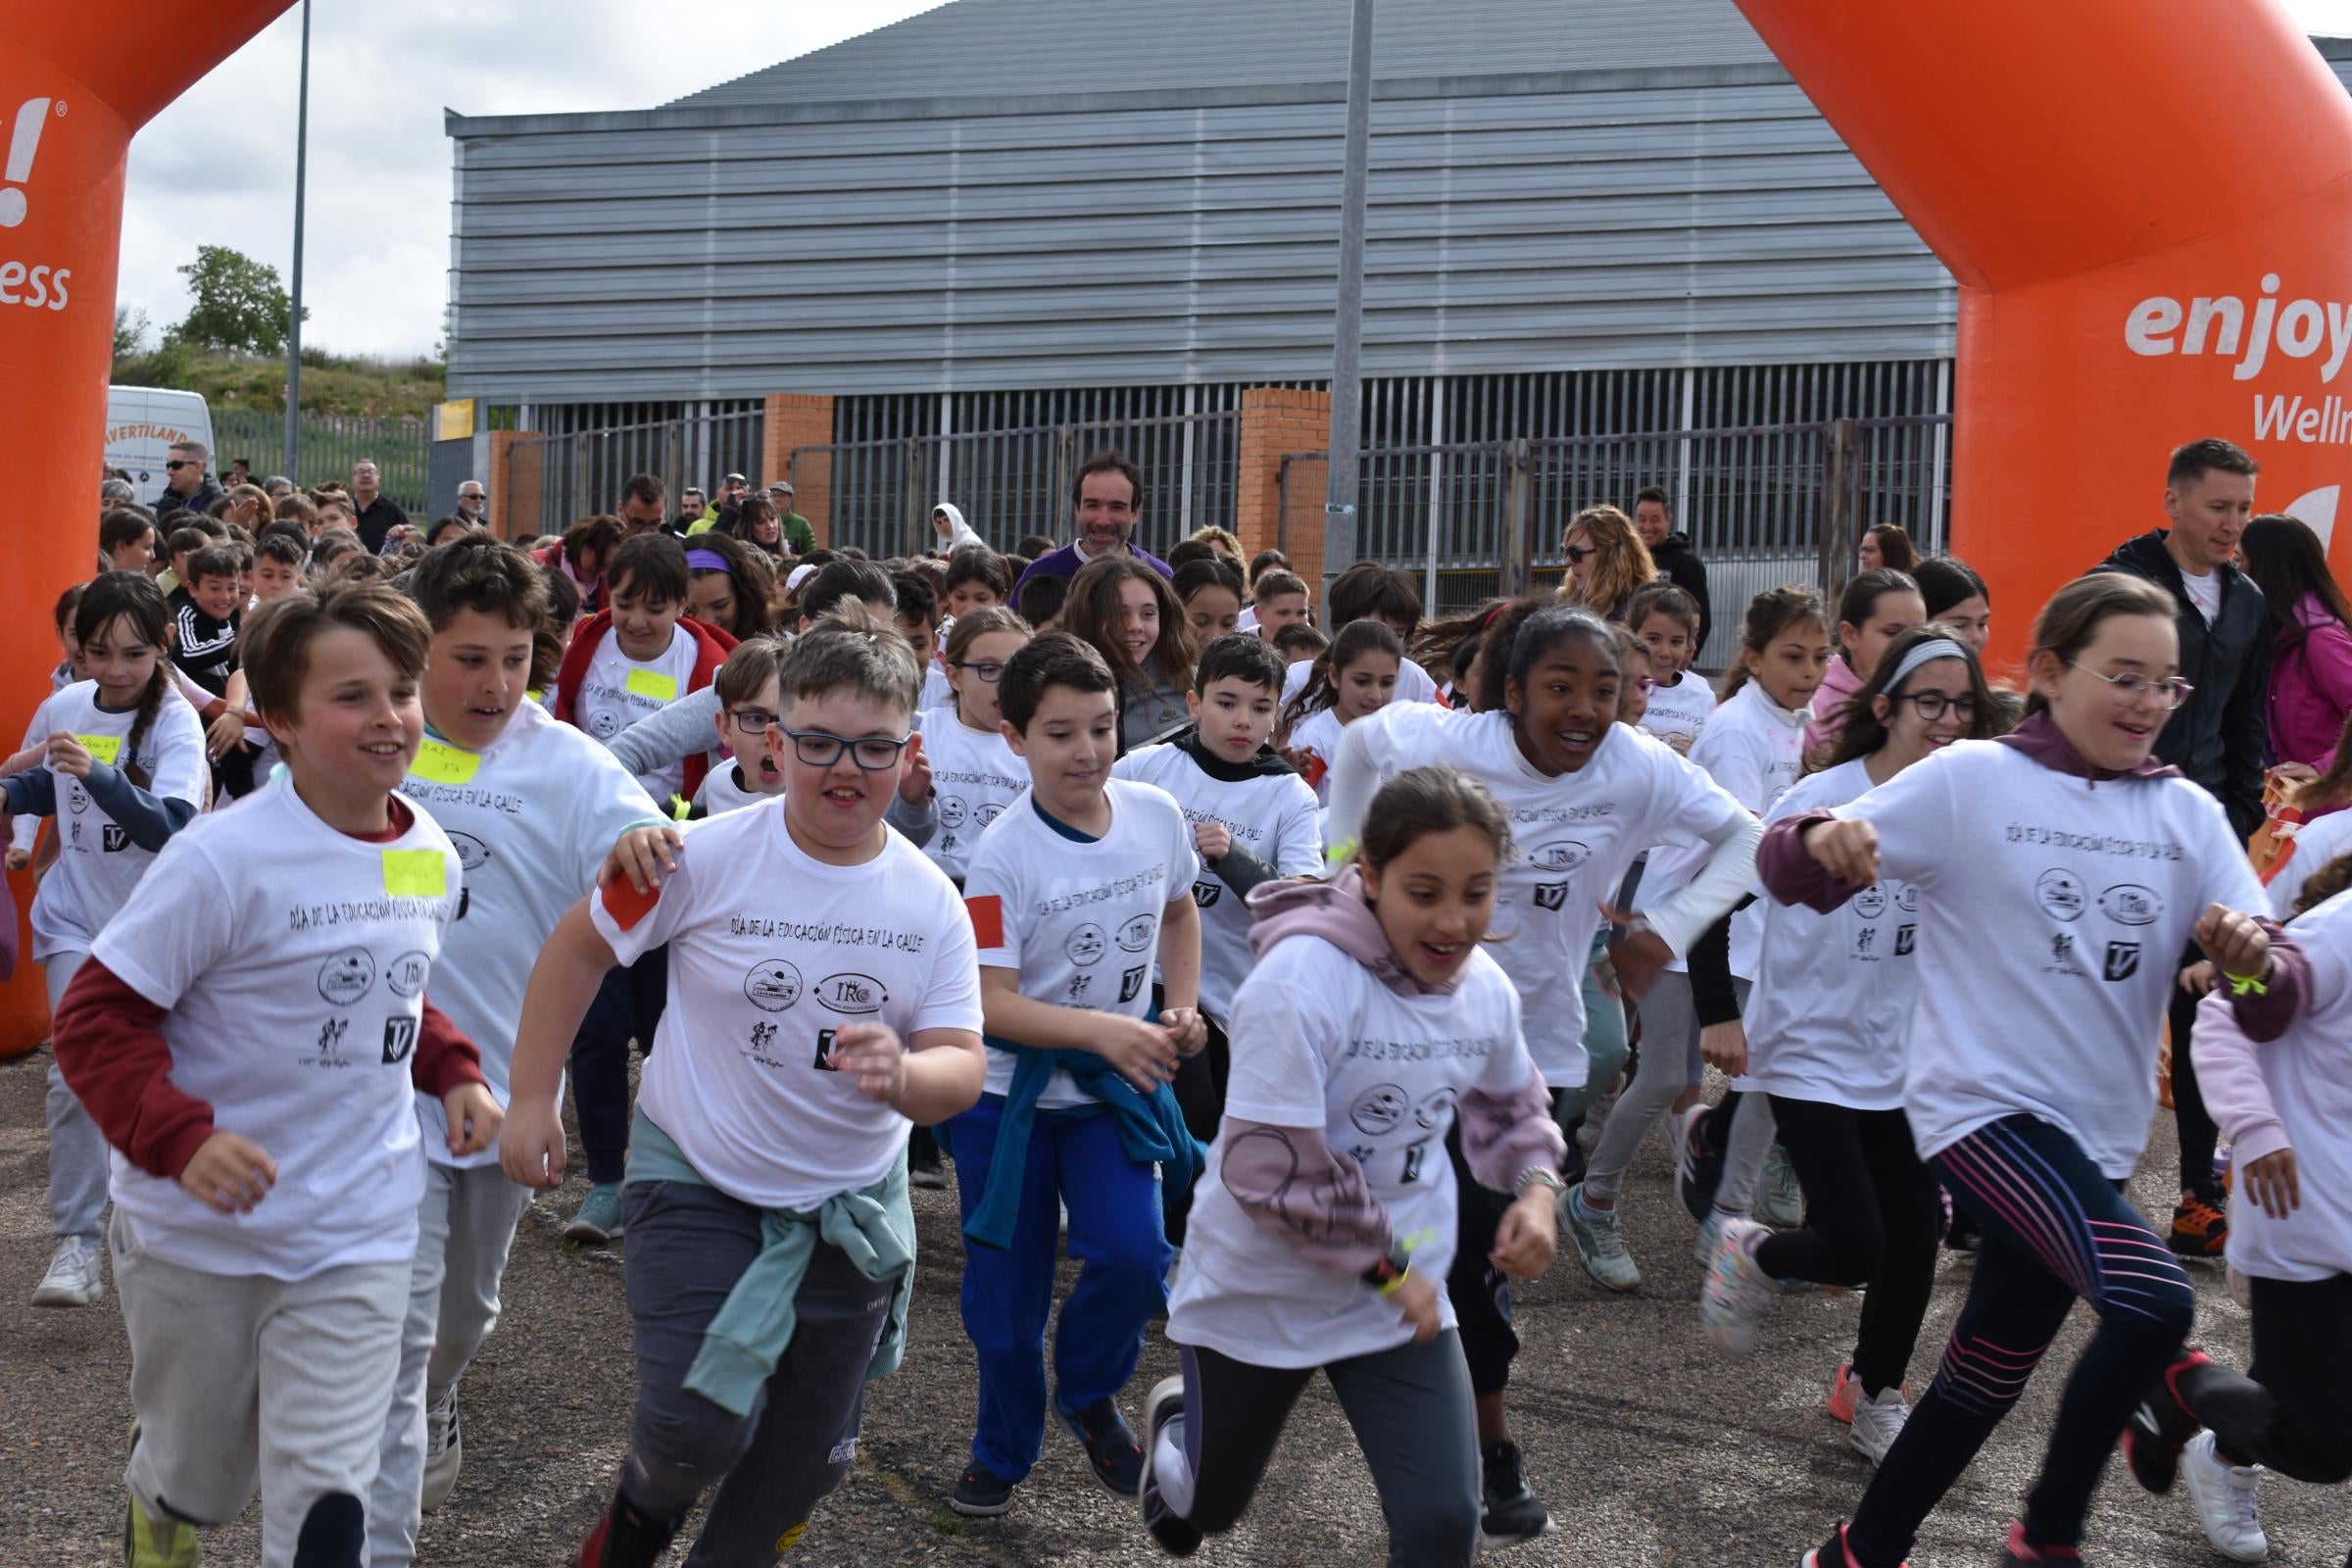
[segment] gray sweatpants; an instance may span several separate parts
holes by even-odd
[[[53,1060],[48,1069],[45,1106],[49,1146],[48,1188],[54,1237],[60,1240],[74,1236],[99,1238],[108,1196],[110,1161],[107,1142]],[[62,951],[41,961],[52,1018],[71,980],[88,957],[87,952]]]
[[[1641,1064],[1633,1080],[1612,1108],[1588,1166],[1584,1187],[1589,1198],[1615,1199],[1642,1141],[1687,1086],[1685,1052],[1694,1048],[1699,1032],[1689,974],[1671,970],[1660,973],[1638,1006],[1643,1031]],[[1748,994],[1748,981],[1734,978],[1735,990],[1743,1007]]]
[[[747,1416],[737,1417],[683,1385],[710,1323],[762,1247],[761,1211],[704,1185],[660,1181],[629,1183],[623,1192],[626,1295],[635,1323],[639,1390],[620,1485],[630,1501],[651,1519],[680,1519],[709,1488],[716,1486],[702,1534],[686,1559],[687,1568],[728,1568],[772,1564],[798,1539],[818,1502],[838,1486],[855,1456],[866,1371],[887,1322],[894,1286],[866,1279],[837,1247],[819,1241],[795,1299],[798,1326],[784,1355]]]
[[[382,1439],[381,1464],[368,1502],[369,1568],[402,1568],[414,1561],[420,1521],[427,1405],[453,1390],[499,1319],[500,1283],[516,1226],[531,1200],[530,1191],[510,1181],[498,1165],[460,1169],[429,1162],[419,1213],[419,1247],[412,1271],[397,1379]]]
[[[387,1407],[399,1361],[400,1332],[411,1271],[408,1261],[338,1266],[299,1282],[204,1272],[165,1261],[142,1250],[126,1217],[117,1210],[108,1237],[132,1355],[131,1396],[139,1434],[125,1472],[125,1486],[149,1513],[206,1526],[235,1518],[260,1489],[263,1505],[263,1568],[291,1568],[297,1559],[325,1568],[356,1568],[366,1560],[364,1501],[376,1474]]]

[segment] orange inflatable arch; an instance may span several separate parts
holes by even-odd
[[[2352,98],[2278,0],[1979,0],[1967,5],[1855,0],[1737,0],[1746,17],[1959,283],[1951,550],[1982,570],[1993,592],[1996,658],[2021,660],[2032,616],[2048,595],[2130,536],[2163,524],[2161,498],[2170,449],[2204,435],[2235,440],[2262,463],[2257,509],[2294,514],[2329,541],[2352,460]]]

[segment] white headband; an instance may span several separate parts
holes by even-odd
[[[1925,663],[1944,659],[1968,660],[1967,652],[1960,644],[1949,639],[1936,639],[1915,646],[1898,665],[1890,679],[1881,689],[1885,692],[1892,692],[1898,689],[1909,676]]]

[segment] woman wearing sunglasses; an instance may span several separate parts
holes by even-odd
[[[1579,512],[1568,525],[1562,542],[1569,574],[1559,590],[1560,599],[1586,607],[1609,621],[1621,620],[1634,593],[1660,575],[1631,519],[1615,506],[1600,505]]]

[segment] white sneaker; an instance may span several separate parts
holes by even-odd
[[[1557,1211],[1588,1275],[1604,1288],[1621,1293],[1637,1290],[1642,1279],[1624,1240],[1617,1211],[1589,1209],[1582,1200],[1583,1186],[1580,1182],[1561,1194],[1556,1201]]]
[[[1699,1224],[1693,1250],[1694,1259],[1702,1269],[1711,1266],[1721,1243],[1724,1222],[1736,1217],[1723,1210],[1710,1208],[1708,1215]]]
[[[1755,1216],[1777,1229],[1795,1229],[1804,1224],[1804,1198],[1800,1182],[1783,1148],[1777,1142],[1770,1147],[1760,1177],[1754,1208]]]
[[[2268,1561],[2268,1543],[2257,1513],[2257,1494],[2264,1472],[2260,1466],[2233,1467],[2217,1456],[2213,1432],[2201,1430],[2181,1450],[2180,1467],[2206,1537],[2215,1549],[2236,1562],[2257,1563]]]
[[[1711,1342],[1726,1352],[1744,1355],[1753,1348],[1757,1329],[1771,1309],[1778,1293],[1772,1280],[1760,1269],[1753,1256],[1753,1246],[1770,1232],[1753,1221],[1726,1215],[1721,1230],[1721,1239],[1704,1283],[1699,1304],[1700,1320]]]
[[[457,1389],[453,1386],[436,1397],[428,1394],[426,1412],[426,1443],[422,1474],[422,1512],[431,1514],[447,1500],[459,1477],[463,1459],[463,1441],[457,1406]]]
[[[43,1307],[87,1307],[95,1305],[103,1296],[102,1247],[96,1237],[70,1236],[60,1240],[46,1273],[32,1296],[32,1305]]]
[[[1884,1389],[1875,1396],[1867,1396],[1858,1388],[1854,1391],[1852,1422],[1849,1437],[1852,1446],[1877,1465],[1883,1462],[1902,1430],[1910,1412],[1899,1386]]]

